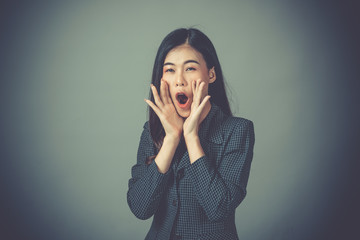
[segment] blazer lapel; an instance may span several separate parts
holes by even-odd
[[[190,166],[190,161],[188,153],[188,151],[186,150],[183,155],[181,159],[180,160],[178,167],[177,166],[177,171],[182,170],[180,169],[186,168],[189,164]]]

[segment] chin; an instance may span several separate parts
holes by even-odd
[[[190,113],[190,110],[186,111],[185,111],[181,109],[179,109],[178,112],[179,116],[183,117],[181,118],[185,118],[189,117]]]

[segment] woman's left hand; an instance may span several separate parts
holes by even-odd
[[[191,108],[191,112],[189,116],[185,121],[183,127],[183,133],[185,138],[191,136],[198,136],[198,132],[200,124],[205,118],[208,113],[210,109],[206,109],[206,106],[210,98],[210,95],[204,96],[207,93],[204,91],[205,87],[205,83],[199,79],[197,80],[192,82],[193,102],[192,100]]]

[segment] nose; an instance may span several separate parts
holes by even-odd
[[[177,76],[176,82],[176,86],[184,86],[185,84],[185,80],[182,73],[179,73]]]

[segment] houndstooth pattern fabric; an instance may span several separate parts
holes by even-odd
[[[213,103],[210,112],[201,124],[199,131],[199,136],[205,155],[191,165],[185,143],[181,141],[176,151],[169,171],[165,174],[158,172],[155,160],[146,165],[147,157],[156,155],[157,151],[154,145],[150,134],[148,121],[144,124],[137,155],[137,163],[132,168],[132,177],[129,181],[129,187],[127,195],[128,204],[134,215],[140,219],[147,219],[154,216],[151,227],[145,239],[150,240],[187,239],[227,240],[238,239],[235,223],[235,210],[244,199],[253,155],[253,148],[255,139],[253,123],[247,119],[236,117],[230,117],[224,114],[218,106]]]

